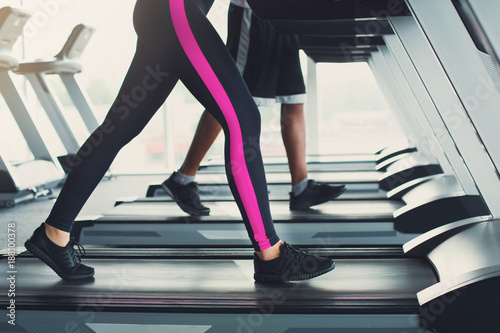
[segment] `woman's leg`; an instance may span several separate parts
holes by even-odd
[[[159,58],[168,60],[173,65],[172,69],[190,91],[212,114],[224,129],[226,140],[226,166],[229,184],[241,213],[254,248],[258,251],[266,250],[277,244],[279,239],[275,231],[270,212],[267,187],[259,144],[260,130],[260,114],[230,54],[215,30],[205,16],[204,10],[208,2],[188,0],[174,0],[158,2],[139,0],[136,9],[135,24],[139,37]],[[167,45],[163,42],[167,38]]]
[[[116,155],[123,146],[138,135],[164,101],[175,85],[178,79],[173,75],[168,73],[160,61],[138,42],[137,51],[114,104],[103,122],[91,135],[71,162],[71,170],[55,204],[46,222],[36,229],[33,235],[25,244],[28,250],[48,265],[62,278],[68,280],[76,280],[88,278],[94,276],[94,269],[80,263],[80,257],[73,247],[74,243],[68,239],[74,220],[89,197],[111,164]]]
[[[103,177],[120,149],[139,134],[162,104],[175,85],[178,79],[173,75],[167,72],[163,64],[150,53],[139,40],[136,53],[116,99],[102,124],[97,128],[82,146],[71,164],[71,170],[56,202],[46,222],[47,224],[63,231],[70,232],[74,220],[90,195]]]
[[[195,176],[202,160],[216,139],[221,130],[221,126],[219,124],[207,110],[204,110],[200,119],[192,141],[183,163],[179,170],[182,173],[189,176]]]

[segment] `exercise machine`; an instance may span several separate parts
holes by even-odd
[[[0,12],[0,91],[16,122],[33,156],[32,160],[12,164],[8,159],[5,153],[0,152],[0,207],[12,207],[18,203],[51,193],[51,189],[58,185],[64,178],[56,156],[50,151],[32,119],[23,98],[18,92],[11,76],[11,71],[18,67],[19,63],[12,54],[12,48],[19,37],[25,24],[30,17],[30,13],[10,7],[3,7]],[[10,140],[3,136],[2,140]]]

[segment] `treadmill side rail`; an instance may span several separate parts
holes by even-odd
[[[491,220],[491,216],[478,216],[447,224],[429,231],[411,240],[403,245],[403,249],[406,255],[411,256],[416,256],[420,257],[425,256],[433,250],[440,244],[447,239],[457,234],[462,231],[480,223]]]
[[[473,217],[488,216],[490,213],[481,197],[476,195],[453,195],[453,196],[438,198],[431,198],[426,203],[407,205],[399,209],[394,212],[395,224],[394,223],[395,230],[405,233],[423,233],[444,225],[461,220]]]
[[[416,232],[423,233],[447,224],[475,217],[490,216],[490,211],[478,193],[468,193],[464,191],[461,185],[454,176],[448,175],[436,175],[431,179],[416,186],[404,194],[402,198],[406,205],[394,212],[395,224],[395,229],[402,232]]]
[[[500,318],[497,313],[500,306],[500,220],[491,220],[473,226],[449,238],[428,254],[428,258],[434,266],[439,276],[439,282],[421,291],[417,295],[421,308],[421,322],[425,328],[438,329],[447,332],[489,332],[496,331],[500,325]]]

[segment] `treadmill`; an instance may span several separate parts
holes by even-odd
[[[47,267],[42,267],[38,260],[25,254],[17,257],[17,267],[25,273],[16,275],[16,307],[18,332],[62,332],[66,329],[83,332],[253,332],[332,332],[362,332],[370,328],[370,332],[423,332],[418,326],[418,304],[415,293],[437,282],[431,265],[421,258],[409,259],[395,257],[346,259],[336,259],[336,269],[329,274],[303,283],[269,285],[254,283],[251,253],[214,253],[205,257],[199,254],[186,256],[159,249],[89,248],[84,262],[96,268],[96,278],[87,282],[69,283],[61,280]],[[0,300],[2,307],[1,314],[5,315],[6,295],[2,294]],[[5,270],[1,270],[2,288],[7,286]],[[7,324],[1,323],[2,332],[9,332]],[[35,277],[28,271],[38,271]]]
[[[72,236],[83,244],[127,245],[131,236],[136,243],[145,246],[153,244],[157,246],[250,246],[249,240],[239,211],[225,179],[225,175],[217,174],[203,174],[198,177],[201,198],[211,209],[210,216],[190,216],[183,212],[173,200],[165,194],[161,188],[149,186],[146,198],[122,198],[117,201],[115,207],[99,216],[79,218],[74,224]],[[400,200],[388,200],[386,194],[375,183],[371,192],[351,190],[346,192],[338,199],[314,207],[307,211],[289,211],[289,184],[284,183],[268,183],[271,213],[278,233],[291,243],[303,246],[311,246],[351,244],[401,245],[418,235],[421,231],[404,234],[394,229],[394,212],[403,207],[404,203]],[[274,179],[288,179],[289,173],[273,173]]]
[[[28,160],[15,162],[11,161],[4,149],[0,149],[0,207],[12,207],[21,202],[32,200],[39,197],[51,194],[53,188],[59,185],[64,179],[64,174],[54,153],[47,145],[28,109],[23,97],[17,89],[12,76],[12,71],[19,66],[19,61],[12,55],[12,50],[16,42],[22,34],[23,28],[30,17],[29,13],[15,8],[3,7],[0,11],[0,93],[9,109],[15,122],[25,141],[28,149],[33,158]],[[2,134],[2,141],[13,140],[7,136],[10,131]]]
[[[82,218],[75,221],[71,235],[83,245],[102,244],[113,246],[127,245],[133,238],[134,244],[142,246],[168,246],[179,247],[230,246],[247,247],[251,245],[239,211],[234,201],[229,202],[210,202],[211,214],[207,216],[189,216],[182,212],[175,202],[142,202],[122,203],[98,217]],[[288,207],[288,202],[271,201],[271,211],[275,227],[279,235],[289,242],[297,245],[318,247],[327,245],[334,246],[359,245],[388,245],[401,247],[402,244],[414,238],[420,233],[402,233],[394,229],[393,211],[403,205],[399,202],[383,201],[365,201],[362,205],[357,201],[330,202],[310,211],[291,212]]]
[[[158,184],[150,185],[145,198],[120,198],[114,208],[98,217],[79,219],[75,224],[73,236],[86,244],[123,244],[125,235],[144,235],[141,244],[168,244],[174,246],[181,244],[189,244],[190,246],[219,244],[248,246],[248,240],[240,214],[227,183],[226,175],[215,170],[214,174],[206,172],[196,176],[201,199],[211,208],[210,216],[193,217],[186,215]],[[309,176],[318,181],[333,183],[341,174],[343,178],[339,183],[348,183],[346,192],[334,201],[317,206],[306,212],[290,212],[289,207],[289,171],[266,174],[272,215],[278,232],[291,242],[301,245],[316,245],[325,243],[342,244],[346,241],[350,244],[403,244],[418,234],[404,235],[393,228],[393,213],[404,205],[399,199],[388,200],[386,191],[380,189],[378,182],[373,180],[381,173],[374,170],[361,173],[355,172],[310,172]],[[122,229],[120,235],[114,233],[118,224]],[[365,179],[359,179],[360,174],[364,175]]]
[[[229,248],[219,249],[181,249],[113,247],[88,247],[85,262],[97,269],[95,278],[87,281],[75,282],[62,281],[46,266],[27,254],[18,255],[13,265],[7,268],[8,256],[3,254],[0,259],[5,268],[0,275],[0,286],[8,291],[11,281],[15,286],[15,299],[16,327],[20,332],[63,331],[69,327],[85,332],[132,332],[147,331],[178,332],[189,324],[192,333],[195,326],[200,332],[249,331],[257,327],[262,331],[297,332],[325,332],[336,328],[341,332],[362,332],[370,328],[372,332],[429,332],[422,329],[440,329],[444,332],[491,332],[490,327],[497,328],[499,323],[497,312],[500,306],[498,269],[500,257],[488,255],[489,251],[500,254],[500,220],[485,220],[458,224],[428,233],[405,245],[406,256],[367,249],[358,253],[340,253],[331,248],[309,249],[336,259],[336,270],[309,281],[293,283],[266,285],[253,282],[252,252]],[[12,297],[5,293],[0,296],[1,314],[7,316]],[[8,324],[2,323],[2,332],[10,332]],[[456,256],[457,250],[468,255]],[[480,245],[474,240],[478,237],[482,238]]]
[[[399,186],[419,178],[442,174],[443,170],[439,164],[429,162],[418,152],[414,148],[410,151],[403,149],[396,152],[388,150],[387,158],[380,158],[372,169],[362,170],[338,169],[335,164],[327,162],[308,163],[308,167],[315,166],[308,170],[309,178],[322,182],[334,184],[345,184],[348,189],[341,199],[358,199],[366,197],[370,199],[377,199],[386,198],[386,192],[393,190]],[[201,192],[220,191],[222,184],[227,184],[224,165],[212,165],[199,168],[196,178]],[[289,190],[290,184],[290,176],[287,164],[282,164],[283,168],[278,164],[270,162],[265,162],[266,178],[269,186],[273,186],[275,191],[282,192]],[[150,185],[146,196],[151,197],[164,195],[160,181]],[[231,196],[229,189],[226,185],[226,197]],[[218,184],[217,191],[212,187]],[[277,189],[279,185],[283,189]]]
[[[333,184],[346,184],[346,191],[338,198],[342,200],[359,199],[387,199],[386,191],[379,188],[379,179],[383,172],[372,170],[373,171],[355,172],[350,171],[346,172],[308,172],[309,178],[319,182],[323,182]],[[206,173],[197,174],[196,179],[202,200],[233,200],[225,173]],[[266,177],[268,184],[268,188],[271,200],[288,200],[290,189],[290,171],[280,172],[266,173]],[[167,197],[164,191],[161,187],[162,180],[149,185],[145,198],[160,197]]]
[[[489,211],[479,195],[465,195],[455,176],[441,174],[427,176],[416,173],[412,175],[415,179],[397,187],[391,192],[391,199],[387,198],[389,193],[379,189],[378,185],[373,184],[372,192],[351,190],[342,195],[339,199],[319,205],[305,212],[289,211],[288,185],[284,183],[268,183],[271,212],[278,233],[291,242],[301,246],[370,244],[387,245],[402,245],[416,236],[447,223],[469,218],[488,215]],[[249,244],[241,217],[225,179],[225,174],[202,174],[198,179],[201,199],[211,207],[211,216],[188,216],[156,185],[149,188],[146,198],[121,198],[114,208],[100,216],[76,220],[73,230],[73,237],[86,244],[124,245],[128,236],[135,237],[136,241],[145,246],[149,244],[174,246],[185,245],[193,246],[234,245],[245,246]],[[290,176],[284,173],[273,173],[271,179],[284,180]],[[329,173],[317,173],[326,177]],[[120,225],[120,232],[115,232]]]

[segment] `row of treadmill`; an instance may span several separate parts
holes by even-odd
[[[13,53],[13,47],[22,36],[23,29],[31,16],[30,12],[10,7],[2,7],[0,11],[0,94],[4,98],[6,107],[9,109],[27,147],[33,158],[25,161],[13,161],[5,147],[0,148],[0,207],[10,208],[21,202],[27,201],[51,194],[53,188],[59,185],[64,179],[72,158],[78,151],[81,145],[74,128],[70,126],[71,118],[76,117],[64,108],[47,76],[56,75],[60,78],[68,95],[85,127],[83,131],[93,132],[99,125],[89,99],[79,85],[74,75],[82,71],[81,56],[94,32],[92,27],[82,24],[75,26],[61,50],[53,58],[21,63]],[[47,126],[42,123],[36,113],[31,109],[19,80],[21,78],[29,82],[50,123],[56,133],[60,144],[67,153],[59,157],[45,132]],[[13,141],[10,133],[7,129],[7,133],[0,133],[0,139],[9,142]],[[21,147],[21,142],[14,143]]]
[[[46,266],[21,249],[17,259],[16,295],[17,327],[0,322],[1,332],[246,332],[312,332],[395,332],[498,332],[500,328],[500,156],[500,24],[495,15],[500,12],[500,3],[493,0],[394,1],[248,0],[256,14],[271,21],[279,31],[298,34],[301,47],[314,62],[367,62],[408,140],[367,155],[308,155],[309,177],[322,182],[346,184],[347,191],[337,199],[307,211],[291,212],[288,207],[289,175],[285,158],[264,158],[271,210],[279,237],[310,252],[335,259],[337,267],[328,274],[305,282],[262,285],[253,281],[253,250],[225,177],[224,164],[214,161],[200,168],[197,178],[202,201],[211,208],[210,216],[188,217],[161,189],[160,182],[150,185],[143,198],[117,198],[115,207],[99,216],[76,221],[71,235],[86,248],[85,263],[96,268],[96,279],[74,283],[62,281]],[[0,296],[2,318],[10,301],[4,292]],[[0,286],[7,289],[6,269],[1,270]],[[1,69],[0,89],[9,71],[20,69]],[[55,159],[40,159],[55,166]],[[6,254],[0,260],[5,265]]]

